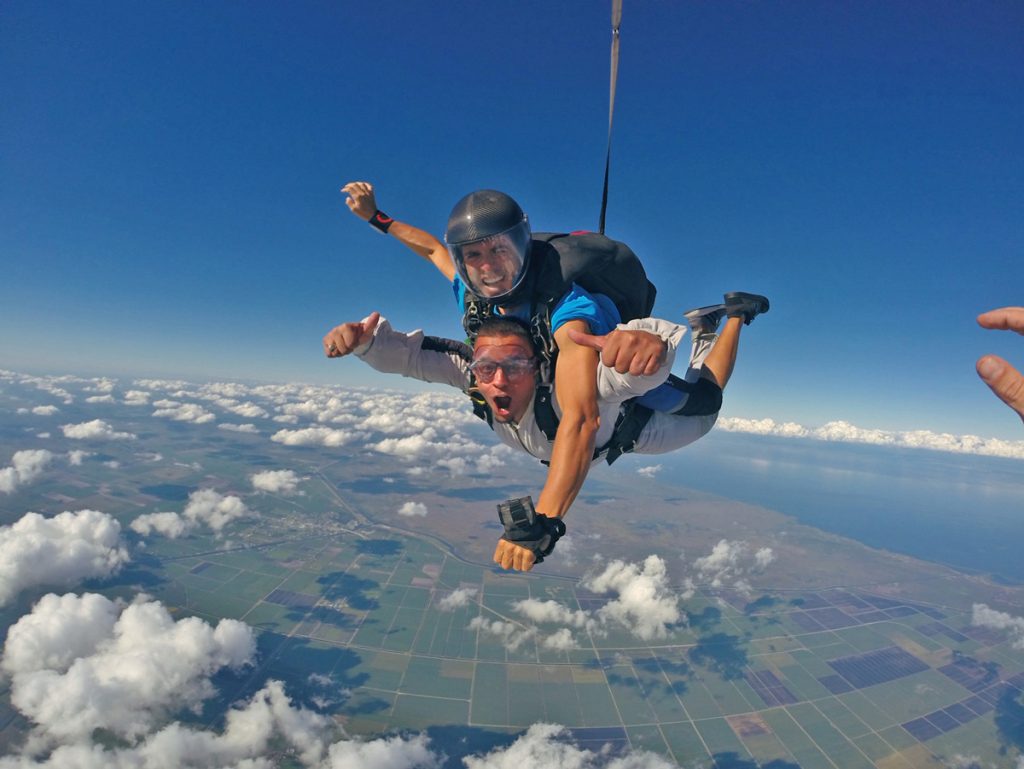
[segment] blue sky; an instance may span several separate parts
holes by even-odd
[[[382,3],[37,3],[7,0],[0,13],[0,366],[31,371],[199,376],[365,384],[374,381],[359,363],[324,361],[318,340],[329,327],[379,308],[399,326],[457,335],[457,318],[447,287],[432,269],[348,214],[337,188],[350,179],[373,180],[385,211],[440,234],[452,202],[476,187],[499,187],[519,199],[537,230],[596,228],[606,133],[609,36],[608,4],[588,2]],[[727,392],[728,415],[818,425],[834,419],[886,430],[925,429],[1021,439],[1021,423],[976,379],[974,360],[991,351],[1024,365],[1024,339],[977,329],[974,315],[992,307],[1024,304],[1024,8],[1017,2],[624,2],[608,234],[632,244],[660,289],[656,313],[668,318],[737,289],[769,294],[773,310],[745,331],[738,370]]]

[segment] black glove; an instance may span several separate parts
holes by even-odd
[[[531,551],[536,557],[535,563],[541,563],[553,550],[558,539],[566,533],[566,527],[562,520],[556,517],[548,517],[534,510],[531,496],[511,500],[498,504],[499,519],[506,530],[502,538]]]

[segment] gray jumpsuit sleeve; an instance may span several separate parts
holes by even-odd
[[[393,330],[389,322],[382,317],[379,321],[370,342],[354,349],[353,353],[373,368],[383,373],[395,373],[421,381],[447,384],[465,392],[469,386],[470,380],[468,348],[465,344],[452,340],[425,336],[420,329],[407,334]]]

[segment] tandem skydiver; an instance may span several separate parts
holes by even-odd
[[[526,217],[514,200],[500,192],[485,190],[466,195],[454,208],[446,231],[447,247],[427,232],[388,217],[377,209],[371,184],[356,181],[343,187],[350,210],[379,230],[388,233],[434,265],[452,283],[461,307],[465,309],[464,324],[472,339],[482,321],[492,315],[517,317],[526,322],[537,365],[537,415],[550,411],[551,389],[557,390],[560,416],[541,426],[550,444],[550,471],[537,505],[548,517],[563,517],[577,494],[589,469],[600,424],[595,373],[598,356],[586,332],[602,336],[613,330],[620,319],[619,307],[607,295],[590,292],[566,277],[566,262],[575,263],[579,277],[594,281],[594,274],[586,275],[590,249],[602,252],[597,285],[615,295],[632,319],[649,314],[655,292],[634,255],[625,246],[598,235],[553,236],[548,242],[532,238]],[[669,377],[669,384],[653,389],[629,407],[631,423],[649,419],[651,413],[684,417],[717,415],[721,402],[721,389],[729,375],[718,378],[699,362],[714,343],[716,330],[723,316],[731,317],[723,334],[722,355],[728,359],[728,374],[734,363],[740,327],[768,309],[768,300],[761,296],[737,292],[726,296],[726,302],[685,313],[694,334],[693,363],[685,378]],[[657,364],[649,348],[634,334],[620,336],[605,346],[600,358],[619,373],[652,374]]]
[[[353,353],[378,371],[447,384],[466,392],[485,412],[483,416],[503,443],[546,462],[554,456],[554,438],[544,427],[543,407],[538,403],[537,350],[527,326],[517,318],[495,315],[483,320],[473,346],[452,340],[425,336],[421,330],[407,334],[395,331],[376,311],[362,321],[344,323],[331,330],[323,339],[325,354],[332,359]],[[712,429],[718,414],[678,415],[635,408],[635,399],[666,381],[687,328],[661,319],[635,319],[604,336],[580,335],[580,344],[611,354],[611,365],[596,364],[590,375],[594,381],[599,418],[595,440],[598,448],[586,457],[587,465],[604,460],[612,462],[623,453],[657,454],[670,452],[696,441]],[[535,511],[527,500],[528,515],[535,515],[528,526],[508,526],[493,557],[505,569],[528,570],[550,552],[565,526],[561,521],[573,499],[561,499],[562,504],[553,509],[540,502]],[[726,384],[734,368],[741,318],[728,321],[720,337],[700,335],[689,367]],[[638,356],[655,363],[631,374],[628,364]],[[556,418],[561,411],[557,387],[549,405]]]

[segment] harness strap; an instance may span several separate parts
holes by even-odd
[[[635,448],[637,440],[654,413],[652,409],[641,405],[634,399],[627,402],[621,411],[614,428],[612,437],[604,449],[606,462],[611,466],[622,454],[632,452]]]
[[[550,384],[542,383],[537,386],[534,404],[534,416],[538,426],[549,441],[554,441],[559,424],[559,420],[554,410],[552,399],[552,389]]]

